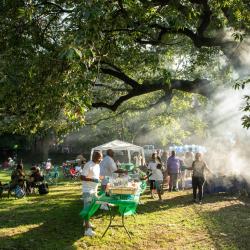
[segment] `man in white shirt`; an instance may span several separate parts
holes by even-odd
[[[84,166],[81,172],[81,176],[80,177],[82,181],[82,189],[84,205],[84,209],[86,209],[86,210],[90,207],[92,202],[94,198],[97,194],[97,191],[100,174],[100,167],[99,163],[101,162],[102,158],[102,154],[99,152],[94,152],[93,157],[92,155],[92,160],[88,161]],[[85,220],[85,231],[84,235],[87,236],[94,236],[95,232],[93,231],[93,227],[90,223],[89,220]]]
[[[112,149],[108,149],[107,152],[107,154],[102,161],[100,165],[100,176],[104,177],[103,178],[102,183],[102,190],[105,191],[108,181],[108,177],[112,177],[112,174],[117,170],[117,166],[113,158],[114,157],[114,153]]]

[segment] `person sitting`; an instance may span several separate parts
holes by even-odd
[[[17,186],[21,186],[19,187],[24,188],[25,180],[25,174],[23,164],[21,164],[19,163],[14,171],[12,172],[11,176],[11,180],[9,190],[9,194],[7,195],[10,195],[11,191],[12,190],[16,188]]]
[[[18,164],[15,170],[12,172],[11,177],[11,187],[15,188],[17,184],[21,184],[21,186],[24,186],[25,178],[25,174],[23,164]]]
[[[86,163],[86,159],[84,157],[84,160],[83,160],[79,163],[78,164],[75,168],[76,172],[79,173],[83,168]]]
[[[2,168],[5,169],[7,169],[9,166],[8,161],[6,159],[2,164]]]
[[[44,178],[40,171],[40,168],[35,165],[33,166],[32,166],[30,170],[31,170],[31,175],[29,176],[29,180],[27,182],[27,193],[30,194],[32,190],[33,189],[35,188],[38,182],[42,182],[44,179]]]
[[[14,168],[15,162],[10,156],[8,159],[8,167],[12,168],[13,166]]]
[[[71,163],[69,170],[69,171],[71,175],[75,175],[76,174],[76,170],[74,165],[72,164]]]

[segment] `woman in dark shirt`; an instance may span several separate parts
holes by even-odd
[[[11,177],[11,188],[15,188],[17,185],[22,186],[24,185],[25,178],[25,174],[24,169],[22,164],[18,164],[15,170],[12,172]]]
[[[38,182],[42,182],[44,179],[44,178],[41,173],[39,168],[35,166],[31,167],[31,169],[32,172],[30,176],[29,175],[29,180],[27,182],[27,193],[31,193],[32,188],[36,187],[36,185]]]

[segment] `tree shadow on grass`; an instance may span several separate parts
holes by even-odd
[[[0,219],[1,223],[0,230],[8,229],[8,232],[0,236],[0,249],[73,249],[73,243],[83,236],[83,229],[81,220],[79,213],[82,207],[82,201],[70,199],[51,203],[51,199],[47,204],[44,202],[38,202],[31,204],[25,204],[6,211],[1,212]],[[50,197],[53,201],[54,198]],[[32,225],[38,225],[33,227]]]
[[[22,209],[18,211],[12,211],[15,215],[7,221],[3,221],[1,227],[14,227],[20,228],[20,234],[16,231],[17,235],[0,237],[1,245],[1,249],[66,249],[73,245],[73,243],[83,236],[83,230],[81,221],[79,215],[79,213],[81,206],[77,200],[69,202],[65,205],[49,206],[43,205],[40,209],[38,205],[34,206],[26,210]],[[39,226],[22,233],[22,226],[30,225],[31,224],[38,224]],[[7,222],[6,226],[4,226],[4,222]]]
[[[164,197],[163,202],[158,201],[158,199],[153,199],[143,196],[141,198],[141,205],[138,206],[137,212],[138,214],[149,213],[162,210],[181,207],[184,207],[192,205],[199,205],[193,203],[193,199],[191,191],[189,190],[190,191],[178,192],[177,193],[171,192],[173,193],[166,192]],[[237,197],[233,196],[230,194],[224,193],[220,193],[222,194],[210,194],[205,195],[205,200],[204,198],[203,204],[210,203],[216,203],[219,201],[232,201],[237,199]],[[146,199],[145,201],[143,200]]]
[[[234,202],[228,202],[223,206],[217,209],[213,210],[201,210],[197,209],[196,211],[203,220],[210,235],[212,237],[216,247],[216,249],[224,249],[228,248],[233,249],[250,249],[250,240],[249,236],[250,228],[250,198],[240,197],[240,199]]]

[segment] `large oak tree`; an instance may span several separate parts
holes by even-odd
[[[169,103],[178,90],[210,97],[217,79],[228,74],[228,64],[244,73],[246,68],[239,54],[232,54],[249,33],[250,24],[249,13],[250,3],[246,0],[129,0],[80,0],[64,0],[46,1],[42,0],[16,1],[7,0],[1,2],[0,19],[0,70],[1,130],[22,133],[38,133],[52,128],[60,134],[83,124],[86,111],[92,108],[103,108],[115,111],[121,110],[131,98],[159,91],[159,96],[147,104],[152,105],[163,101]]]

